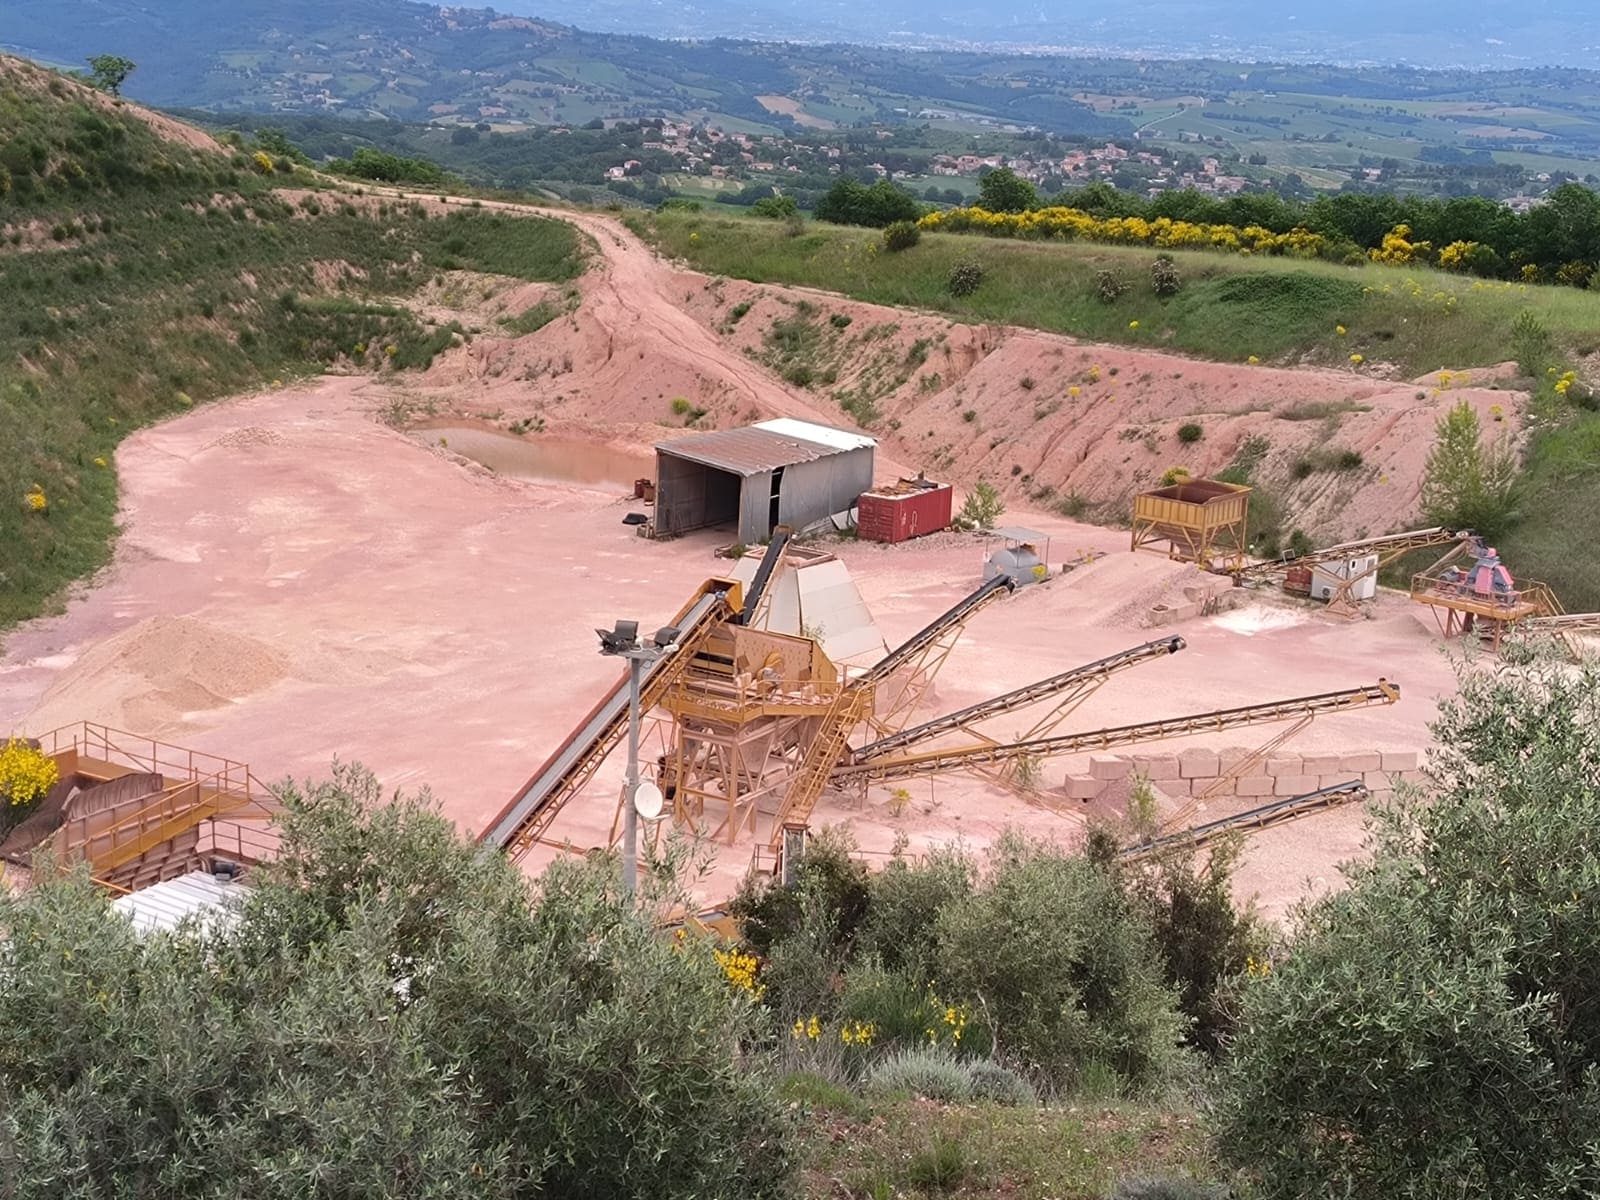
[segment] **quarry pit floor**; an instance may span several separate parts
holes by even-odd
[[[335,758],[367,763],[388,788],[430,788],[445,814],[472,834],[484,827],[615,679],[617,664],[598,655],[594,628],[631,616],[647,629],[671,617],[702,580],[726,572],[715,533],[650,543],[621,521],[640,505],[618,483],[516,481],[379,422],[387,386],[366,377],[330,376],[205,407],[130,436],[118,451],[123,530],[113,564],[54,614],[6,634],[0,665],[0,728],[29,735],[85,720],[246,761],[264,781],[322,776]],[[1318,719],[1285,748],[1300,753],[1426,752],[1437,699],[1454,691],[1454,669],[1425,612],[1388,593],[1353,623],[1263,592],[1220,614],[1149,628],[1150,609],[1182,589],[1186,571],[1158,556],[1128,552],[1126,532],[1018,510],[1005,519],[1050,534],[1052,565],[1097,552],[1105,557],[992,605],[971,622],[916,719],[922,720],[1170,632],[1184,636],[1187,650],[1114,677],[1061,730],[1086,730],[1396,680],[1404,691],[1399,704]],[[1088,764],[1066,759],[1045,763],[1040,799],[1026,800],[982,779],[957,775],[912,781],[904,811],[892,816],[883,788],[859,802],[827,797],[812,823],[850,822],[861,849],[880,857],[902,836],[912,850],[957,839],[979,851],[1007,827],[1070,841],[1081,833],[1091,808],[1062,794],[1062,778]],[[890,645],[920,628],[978,585],[991,540],[948,533],[894,546],[832,541]],[[1338,863],[1360,852],[1362,811],[1349,806],[1259,833],[1247,843],[1238,888],[1275,916],[1309,892],[1335,885]],[[618,753],[550,831],[582,848],[606,841],[623,767]],[[708,902],[726,898],[750,862],[749,839],[723,849],[697,889]],[[1272,734],[1271,727],[1155,744],[1147,752],[1253,746]],[[608,444],[604,461],[650,470],[644,445]],[[1030,722],[1015,714],[991,732],[1005,738]],[[540,849],[530,868],[558,852]]]

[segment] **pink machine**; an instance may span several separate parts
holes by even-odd
[[[1452,585],[1463,594],[1469,594],[1490,603],[1514,603],[1517,596],[1514,579],[1508,569],[1499,558],[1496,550],[1479,540],[1474,542],[1475,560],[1472,565],[1464,570],[1454,567],[1447,568],[1439,577],[1442,584]]]

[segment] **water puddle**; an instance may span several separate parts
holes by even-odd
[[[530,481],[584,486],[609,491],[631,491],[634,479],[653,475],[653,461],[648,455],[576,439],[534,435],[525,438],[489,428],[443,425],[416,429],[412,435],[425,444],[436,445],[442,440],[448,449],[508,477]]]

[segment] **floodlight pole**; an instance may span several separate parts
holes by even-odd
[[[627,768],[624,803],[621,875],[624,896],[630,898],[635,894],[637,886],[637,861],[638,815],[635,802],[639,781],[639,759],[641,682],[647,651],[636,649],[626,654],[629,664],[629,723]]]

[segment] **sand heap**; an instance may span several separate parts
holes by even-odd
[[[288,674],[288,659],[262,642],[194,618],[152,616],[87,650],[71,673],[66,674],[45,694],[31,722],[39,731],[85,719],[157,737],[204,723],[205,714],[272,686]]]

